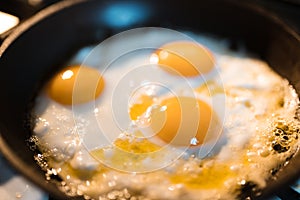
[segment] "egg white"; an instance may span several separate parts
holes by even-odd
[[[39,146],[42,151],[50,154],[55,161],[53,163],[61,167],[61,162],[69,163],[73,170],[83,170],[92,171],[101,168],[103,164],[88,153],[92,150],[110,147],[115,140],[127,133],[132,133],[135,129],[128,113],[128,107],[144,94],[151,95],[160,101],[172,95],[194,96],[208,103],[213,109],[217,116],[223,131],[213,140],[197,148],[183,149],[169,145],[162,153],[143,161],[141,171],[154,171],[149,174],[125,173],[120,173],[119,170],[124,171],[108,161],[103,163],[115,169],[93,174],[94,184],[81,188],[84,193],[92,197],[96,198],[115,188],[126,188],[141,192],[150,198],[177,199],[209,199],[214,198],[218,195],[228,199],[233,199],[237,193],[231,188],[235,189],[246,180],[250,180],[264,187],[267,172],[280,161],[284,161],[284,156],[273,155],[264,157],[257,153],[266,148],[263,131],[271,126],[277,115],[283,116],[291,121],[299,103],[298,97],[292,88],[264,62],[249,56],[243,49],[238,53],[229,50],[227,41],[186,32],[193,39],[165,29],[163,31],[154,28],[138,30],[135,34],[129,33],[126,38],[116,37],[106,41],[101,45],[95,48],[88,47],[79,52],[70,61],[69,65],[81,63],[97,68],[104,77],[105,87],[99,98],[92,102],[81,105],[65,106],[58,104],[42,92],[36,100],[35,112],[37,116],[37,120],[34,132],[39,139]],[[195,40],[207,46],[215,54],[216,62],[215,70],[206,76],[202,76],[197,79],[188,79],[171,75],[167,73],[151,62],[151,54],[154,48],[170,41],[188,39]],[[221,188],[209,188],[191,189],[183,184],[174,184],[169,179],[181,169],[192,176],[196,172],[201,174],[200,164],[208,168],[212,166],[223,164],[227,166],[234,175],[225,180]],[[221,91],[215,93],[213,88],[208,83],[206,90],[197,89],[211,80]],[[117,150],[112,147],[105,153],[112,154]],[[286,103],[280,107],[277,102],[281,99]],[[73,178],[75,182],[79,180]]]

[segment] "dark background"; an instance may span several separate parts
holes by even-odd
[[[287,23],[297,30],[300,35],[300,0],[246,0],[247,1],[259,4],[263,7],[275,13]],[[25,19],[29,17],[35,13],[39,10],[52,4],[60,0],[1,0],[0,5],[0,11],[4,11],[17,16],[21,18],[21,19]]]

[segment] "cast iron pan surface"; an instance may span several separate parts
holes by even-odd
[[[1,93],[0,104],[0,149],[13,166],[32,181],[44,189],[57,199],[68,199],[53,183],[45,181],[44,173],[33,159],[34,152],[30,150],[26,141],[30,135],[31,126],[28,122],[29,115],[33,100],[35,96],[45,81],[75,52],[84,46],[98,43],[106,38],[119,32],[133,28],[149,26],[162,27],[174,29],[185,28],[199,32],[211,33],[231,40],[233,49],[238,41],[243,41],[249,50],[259,55],[265,60],[280,74],[288,79],[300,94],[300,40],[297,34],[276,17],[250,2],[241,2],[230,0],[196,1],[181,1],[167,0],[158,2],[149,0],[145,1],[133,0],[118,1],[114,0],[106,1],[93,0],[87,1],[81,0],[65,1],[53,5],[43,10],[22,24],[9,35],[0,48],[0,89]],[[118,27],[104,19],[103,13],[112,6],[123,5],[127,3],[140,7],[134,12],[135,21]],[[282,170],[277,182],[272,181],[264,193],[269,194],[298,176],[300,169],[294,167],[300,164],[298,159],[293,159],[294,163],[290,165],[288,170]],[[245,197],[251,195],[251,191],[245,191]]]

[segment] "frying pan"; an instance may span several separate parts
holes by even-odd
[[[75,52],[84,46],[98,43],[110,36],[125,30],[138,27],[150,26],[177,29],[185,28],[199,32],[209,33],[226,38],[231,41],[233,49],[237,42],[243,41],[248,49],[267,61],[278,73],[287,78],[300,94],[300,38],[298,34],[274,15],[266,11],[260,7],[247,1],[220,0],[206,1],[187,1],[167,0],[158,2],[154,1],[125,0],[121,1],[113,0],[108,1],[102,0],[77,0],[73,1],[62,1],[47,8],[38,13],[20,25],[5,39],[0,48],[0,89],[1,93],[0,104],[0,150],[10,163],[26,177],[58,199],[80,199],[80,197],[66,197],[58,188],[56,184],[45,180],[44,173],[33,159],[35,153],[30,150],[26,141],[31,133],[30,123],[27,122],[34,98],[46,79],[55,71]],[[283,187],[298,177],[300,173],[299,153],[278,173],[276,180],[270,180],[266,189],[262,191],[262,195],[267,195]],[[117,14],[110,16],[108,10],[115,10]],[[251,190],[244,195],[254,198]],[[124,21],[123,15],[127,16]]]

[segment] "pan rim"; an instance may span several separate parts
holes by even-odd
[[[4,40],[0,47],[0,59],[6,50],[13,42],[15,40],[27,30],[31,28],[32,26],[55,13],[66,8],[73,6],[73,5],[88,1],[89,0],[65,0],[51,5],[43,9],[27,19],[23,22],[22,22],[14,29],[12,31]]]
[[[90,0],[65,0],[54,4],[41,10],[31,17],[23,22],[14,29],[3,42],[0,47],[0,59],[6,50],[11,44],[16,39],[24,32],[29,29],[33,25],[47,17],[57,12],[73,5],[89,1]],[[255,2],[246,1],[226,0],[220,0],[224,2],[229,2],[236,5],[244,7],[245,9],[249,9],[257,12],[264,17],[268,18],[274,23],[280,27],[285,31],[291,35],[300,43],[300,33],[297,33],[295,29],[288,24],[275,13],[275,12],[268,10],[261,5],[259,5]]]

